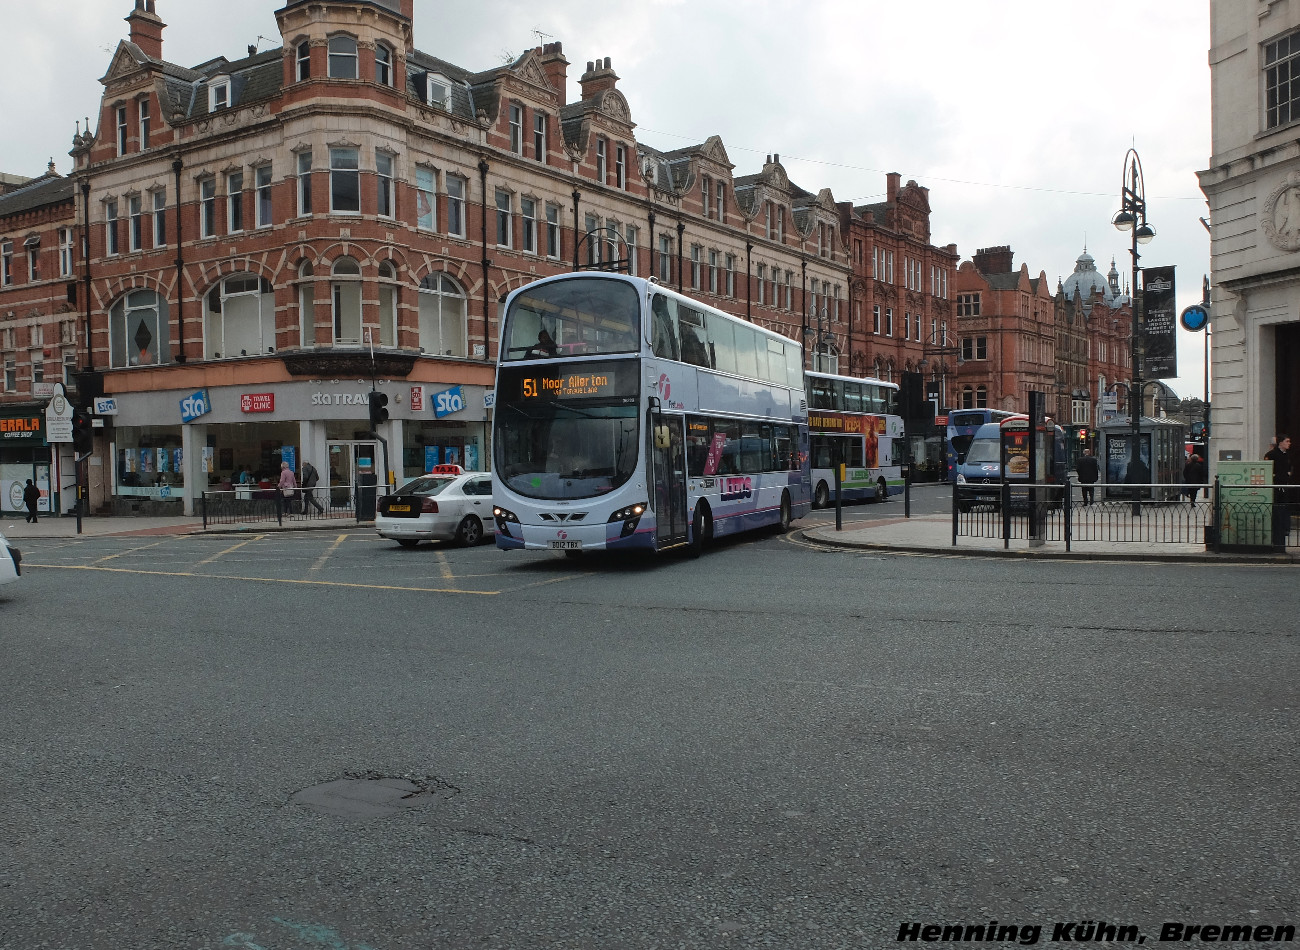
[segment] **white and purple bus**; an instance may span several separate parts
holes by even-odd
[[[503,549],[582,551],[699,549],[711,539],[766,526],[786,527],[811,509],[807,415],[801,344],[665,288],[655,281],[608,272],[583,272],[539,280],[515,291],[507,298],[498,363],[493,428],[493,496],[497,546]]]

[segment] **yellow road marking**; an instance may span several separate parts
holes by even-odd
[[[79,570],[167,577],[183,577],[222,580],[235,580],[276,584],[335,587],[357,589],[458,594],[481,596],[497,596],[501,591],[478,591],[453,588],[420,587],[408,586],[352,583],[301,579],[287,579],[219,574],[207,574],[190,571],[178,572],[156,571],[88,565],[28,564],[25,559],[23,567],[37,567],[45,569]]]
[[[99,563],[117,558],[164,544],[175,539],[170,537],[150,545],[146,545],[122,551],[116,554],[107,556],[98,559],[93,563]]]
[[[195,566],[196,568],[213,562],[255,540],[259,540],[266,535],[261,535],[244,541],[199,562]]]
[[[439,563],[442,578],[445,580],[454,580],[454,574],[452,573],[450,565],[444,553],[438,550],[436,557]]]
[[[313,564],[308,571],[312,572],[316,572],[320,570],[328,559],[349,536],[345,534],[340,534],[336,540]]]

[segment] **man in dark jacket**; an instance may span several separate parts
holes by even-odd
[[[311,463],[304,460],[301,470],[301,486],[303,495],[302,508],[302,513],[307,514],[309,504],[315,507],[318,513],[324,514],[324,509],[314,497],[314,490],[319,481],[319,474]]]
[[[1076,469],[1081,489],[1084,505],[1090,505],[1094,499],[1094,486],[1099,478],[1099,467],[1096,459],[1089,450],[1085,449],[1083,454],[1077,461]]]
[[[37,511],[40,498],[40,491],[31,479],[27,479],[23,494],[23,502],[28,511],[26,518],[28,523],[38,523]]]
[[[1195,504],[1201,489],[1205,484],[1207,475],[1205,464],[1199,454],[1193,453],[1184,467],[1183,478],[1185,485],[1185,491],[1189,496],[1190,503]]]

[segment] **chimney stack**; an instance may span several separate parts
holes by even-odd
[[[146,55],[155,60],[162,60],[162,35],[166,24],[157,16],[154,0],[136,0],[134,11],[125,19],[130,26],[130,41],[138,47]]]
[[[588,61],[587,70],[580,80],[582,101],[586,101],[605,91],[614,89],[619,78],[612,69],[610,57],[606,57],[602,60]]]
[[[887,202],[891,204],[896,201],[902,174],[895,172],[893,173],[887,173]]]
[[[558,105],[562,106],[566,105],[567,89],[567,68],[569,64],[563,53],[561,42],[546,43],[541,49],[540,63],[550,84],[556,90]]]
[[[1013,253],[1010,246],[1000,246],[978,249],[972,259],[974,265],[977,271],[984,275],[1005,274],[1013,272]]]

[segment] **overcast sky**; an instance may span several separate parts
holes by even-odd
[[[1034,277],[1044,271],[1052,286],[1070,274],[1085,244],[1104,274],[1114,257],[1122,276],[1130,273],[1128,242],[1109,222],[1118,207],[1125,152],[1135,145],[1143,162],[1150,221],[1158,233],[1141,258],[1145,265],[1177,265],[1178,307],[1197,301],[1209,266],[1209,235],[1198,219],[1209,213],[1194,174],[1210,164],[1208,0],[927,0],[915,3],[880,0],[612,0],[415,0],[416,47],[472,71],[488,69],[540,42],[561,41],[570,64],[570,102],[587,61],[610,56],[636,123],[638,140],[667,151],[720,135],[738,175],[758,172],[767,153],[778,153],[793,181],[812,193],[829,186],[838,201],[881,201],[888,171],[930,188],[934,244],[955,243],[963,261],[980,247],[1008,244]],[[35,176],[52,157],[65,174],[75,122],[96,114],[111,52],[125,36],[133,0],[59,0],[6,11],[7,52],[0,65],[6,135],[0,150],[0,171]],[[185,66],[280,45],[272,0],[156,0],[165,22],[164,57]],[[1178,393],[1201,396],[1203,335],[1180,332]]]

